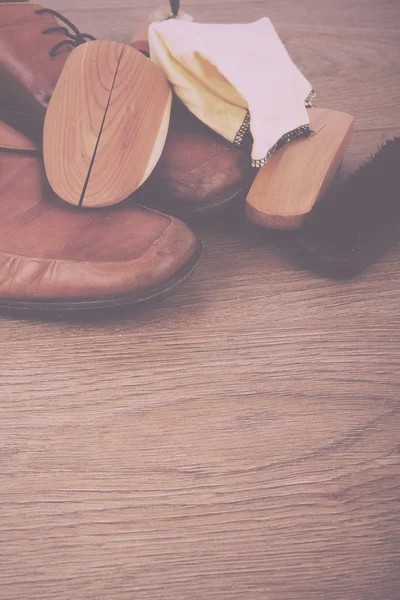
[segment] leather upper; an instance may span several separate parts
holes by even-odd
[[[141,195],[145,198],[146,194],[151,197],[160,193],[168,199],[170,206],[175,202],[181,205],[192,206],[216,202],[241,188],[246,180],[256,171],[251,168],[250,151],[250,143],[244,143],[242,147],[236,147],[210,129],[191,113],[185,105],[174,94],[169,131],[161,157],[153,173],[141,191]],[[140,51],[150,53],[145,31],[142,39],[136,39],[130,44]]]
[[[82,209],[66,204],[54,194],[47,183],[39,150],[25,137],[0,121],[0,298],[35,299],[79,299],[134,294],[166,282],[185,266],[196,250],[197,242],[193,233],[181,221],[136,205],[130,201],[105,209]]]
[[[0,107],[0,117],[14,127],[19,129],[40,143],[44,117],[51,95],[72,47],[64,45],[55,56],[50,58],[49,52],[60,41],[67,38],[63,32],[41,33],[48,28],[60,25],[56,18],[49,14],[35,14],[43,6],[32,3],[0,3],[0,78],[1,84]]]
[[[144,190],[149,193],[158,193],[163,189],[163,195],[167,195],[169,200],[174,200],[187,205],[195,205],[217,200],[240,188],[252,172],[249,149],[245,147],[239,148],[234,146],[210,129],[195,117],[175,96],[172,108],[170,127],[165,145],[159,161]]]

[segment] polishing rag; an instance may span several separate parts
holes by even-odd
[[[293,62],[269,19],[264,18],[248,24],[203,24],[172,19],[152,24],[149,29],[150,59],[164,71],[176,94],[195,116],[216,132],[235,145],[240,145],[249,129],[253,138],[252,163],[255,168],[264,165],[272,153],[284,143],[296,137],[310,133],[309,118],[306,108],[311,106],[314,95],[312,87]]]

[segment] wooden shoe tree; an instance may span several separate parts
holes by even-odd
[[[110,41],[91,41],[77,47],[71,52],[53,93],[45,118],[43,144],[44,163],[49,182],[56,194],[69,203],[85,207],[98,207],[116,204],[131,195],[148,177],[157,163],[165,143],[169,122],[172,94],[168,83],[162,72],[138,51],[128,45]]]
[[[148,35],[148,28],[151,23],[164,21],[170,18],[174,18],[185,21],[193,21],[193,17],[190,15],[181,11],[174,17],[172,17],[171,8],[164,5],[165,6],[160,6],[153,11],[141,26],[135,34],[130,44],[137,49],[144,52],[149,52]]]
[[[296,229],[300,227],[306,214],[310,212],[315,203],[326,191],[340,165],[353,133],[353,117],[345,113],[326,109],[310,108],[308,111],[310,119],[310,127],[313,132],[309,137],[298,138],[284,145],[270,157],[266,165],[259,170],[246,199],[246,216],[252,222],[265,228],[284,229]]]

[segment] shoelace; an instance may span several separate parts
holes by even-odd
[[[67,39],[58,42],[49,52],[50,57],[55,57],[60,48],[67,45],[77,46],[89,40],[95,40],[96,38],[89,34],[81,33],[77,27],[63,15],[54,10],[46,8],[43,8],[35,11],[36,14],[50,14],[54,16],[70,28],[72,32],[65,27],[59,26],[50,27],[42,31],[42,34],[49,34],[55,32],[63,32]]]
[[[35,11],[36,14],[48,14],[52,15],[69,27],[72,31],[72,34],[66,27],[58,26],[50,27],[42,31],[42,34],[49,34],[55,32],[62,32],[66,37],[66,39],[59,42],[51,49],[49,53],[50,57],[55,57],[60,48],[67,45],[71,45],[75,47],[89,40],[95,40],[96,38],[90,34],[82,33],[79,30],[70,20],[55,10],[47,8],[43,8]],[[180,9],[180,0],[170,0],[171,12],[172,13],[170,18],[176,18]],[[144,51],[143,53],[147,55]]]

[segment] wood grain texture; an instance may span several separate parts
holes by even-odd
[[[0,599],[69,600],[103,598],[116,600],[398,600],[400,583],[399,462],[400,334],[400,245],[395,246],[375,265],[351,281],[321,279],[299,266],[292,235],[258,229],[245,221],[243,207],[195,227],[206,243],[205,259],[190,281],[174,296],[148,310],[82,321],[26,319],[0,315]],[[399,4],[391,0],[311,0],[188,2],[182,8],[202,21],[248,21],[268,14],[296,62],[317,91],[317,105],[354,114],[356,129],[343,163],[343,173],[355,169],[384,139],[400,133],[399,71]],[[83,30],[126,42],[149,10],[148,3],[123,0],[48,0],[47,5],[62,11]]]
[[[351,115],[330,109],[312,108],[308,110],[312,134],[307,137],[302,137],[284,145],[270,157],[266,165],[259,170],[246,198],[246,216],[251,222],[263,227],[284,230],[298,229],[302,226],[304,218],[318,200],[326,191],[332,182],[350,142],[354,127],[354,120]]]
[[[47,177],[54,191],[67,202],[85,207],[97,207],[115,204],[127,198],[147,179],[157,163],[164,145],[168,129],[172,95],[169,85],[162,73],[140,53],[127,45],[112,41],[93,41],[76,47],[69,57],[54,91],[45,119],[43,150]]]

